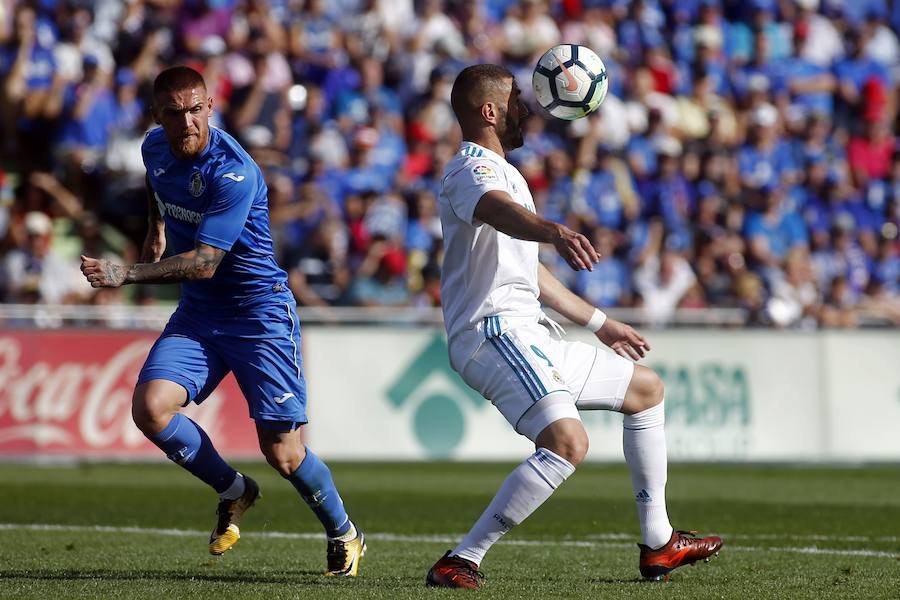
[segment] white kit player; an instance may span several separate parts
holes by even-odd
[[[458,546],[444,555],[430,570],[425,583],[432,586],[474,588],[482,586],[485,577],[478,569],[489,548],[542,504],[573,472],[588,450],[588,438],[578,410],[612,410],[624,413],[624,453],[631,475],[641,529],[639,572],[646,578],[667,578],[670,570],[715,555],[723,543],[719,537],[701,537],[671,528],[665,505],[667,470],[662,381],[651,369],[635,364],[651,347],[632,327],[611,319],[564,287],[538,260],[538,242],[550,243],[574,270],[591,269],[600,257],[583,235],[538,216],[525,178],[505,160],[505,153],[523,145],[521,122],[528,114],[511,73],[504,67],[486,64],[465,68],[455,81],[450,98],[465,140],[445,170],[439,204],[445,243],[441,293],[452,366],[466,383],[493,403],[518,433],[533,441],[537,450],[510,473],[485,511]],[[543,314],[541,304],[588,328],[614,352],[607,352],[589,344],[561,340],[559,327]]]

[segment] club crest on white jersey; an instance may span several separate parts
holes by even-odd
[[[472,170],[474,178],[477,183],[494,182],[499,181],[499,177],[493,168],[486,164],[477,164]]]

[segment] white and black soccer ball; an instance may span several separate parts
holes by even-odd
[[[608,78],[605,66],[600,58],[589,48],[573,44],[562,44],[552,48],[542,55],[533,72],[532,84],[538,103],[552,115],[560,119],[573,120],[586,116],[597,109],[606,97],[608,89]]]

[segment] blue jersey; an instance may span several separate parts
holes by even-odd
[[[148,133],[142,145],[142,155],[159,211],[165,222],[168,256],[189,251],[199,242],[227,251],[212,279],[183,282],[182,287],[182,306],[207,311],[228,311],[238,307],[249,306],[286,287],[287,274],[277,265],[274,257],[269,226],[267,188],[260,169],[247,153],[229,134],[210,126],[207,146],[198,157],[190,160],[179,160],[173,155],[161,127]]]

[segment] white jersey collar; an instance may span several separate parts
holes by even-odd
[[[470,155],[474,158],[489,158],[503,162],[507,162],[506,158],[483,146],[474,142],[465,140],[461,142],[458,152],[462,153],[467,148],[471,147],[481,151],[483,154],[476,153],[474,156]]]

